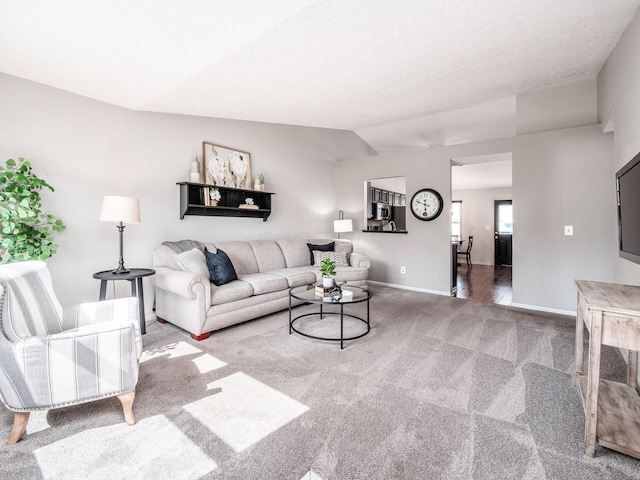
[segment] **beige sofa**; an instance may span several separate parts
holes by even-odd
[[[151,279],[156,291],[156,313],[159,323],[169,322],[190,332],[193,339],[204,340],[213,331],[288,308],[289,304],[288,292],[291,287],[308,284],[321,280],[319,266],[311,264],[310,252],[307,243],[322,244],[335,241],[335,252],[345,252],[349,265],[336,268],[336,281],[347,281],[352,285],[366,286],[370,262],[366,257],[352,252],[353,246],[349,241],[331,240],[284,239],[275,241],[266,240],[250,241],[228,241],[200,244],[212,252],[222,250],[227,254],[239,278],[221,286],[214,285],[210,280],[206,264],[195,263],[185,264],[182,257],[198,253],[193,250],[188,253],[180,252],[173,243],[160,245],[153,253],[153,263],[156,273]],[[302,302],[292,302],[296,305]]]

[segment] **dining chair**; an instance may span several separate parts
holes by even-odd
[[[468,238],[468,242],[466,250],[462,250],[462,251],[458,250],[457,252],[458,256],[466,256],[466,260],[468,267],[472,267],[471,256],[471,252],[473,244],[473,236],[469,236]]]

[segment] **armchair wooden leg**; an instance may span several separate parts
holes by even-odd
[[[135,396],[135,392],[136,391],[118,395],[117,397],[120,401],[122,405],[124,414],[125,421],[127,425],[131,426],[135,424],[135,418],[133,414],[132,407],[134,402]]]
[[[28,421],[29,420],[30,412],[14,412],[14,421],[12,429],[8,440],[6,445],[12,445],[17,443],[21,439],[25,432]]]

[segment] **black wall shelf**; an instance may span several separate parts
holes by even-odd
[[[180,220],[186,215],[262,218],[265,222],[271,213],[271,197],[274,193],[268,192],[217,186],[190,182],[178,182],[180,189]],[[216,206],[205,205],[204,188],[215,188],[219,190],[221,197]],[[238,205],[245,204],[245,198],[253,198],[254,204],[258,206],[258,209],[242,208]]]

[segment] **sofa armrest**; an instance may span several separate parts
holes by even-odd
[[[203,292],[208,305],[210,302],[210,279],[195,273],[175,270],[164,267],[156,267],[156,274],[151,279],[152,284],[156,287],[181,296],[191,299],[196,299],[200,296],[198,292]]]
[[[371,267],[371,263],[369,259],[363,255],[356,253],[352,253],[350,257],[350,262],[351,266],[361,268],[367,268],[367,269]]]

